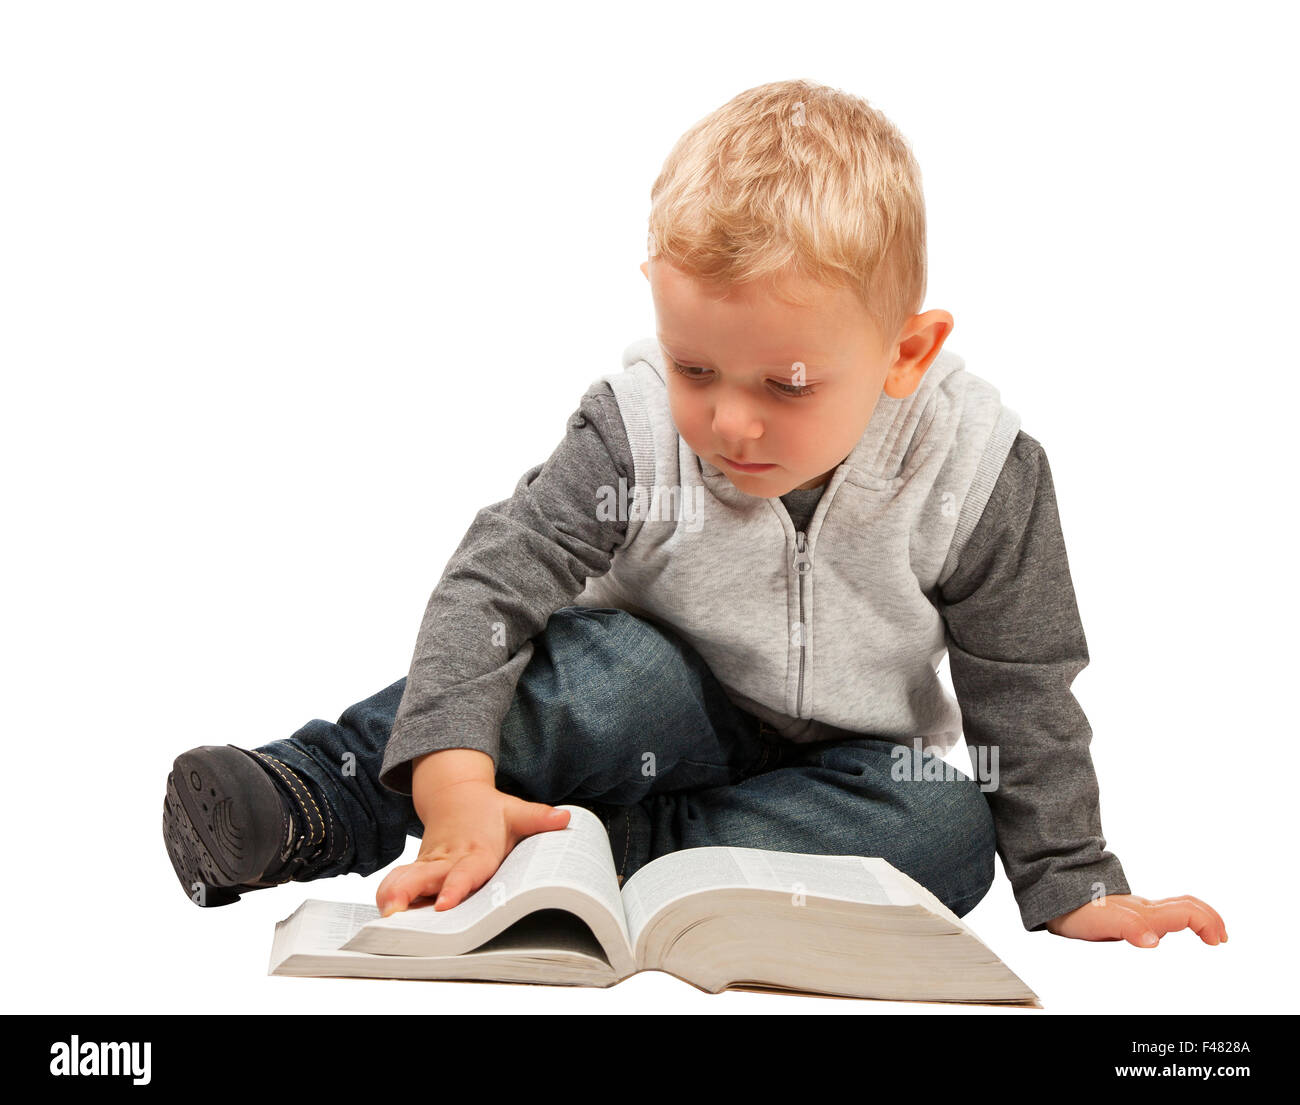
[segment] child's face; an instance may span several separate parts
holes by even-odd
[[[657,318],[658,340],[665,356],[671,414],[679,434],[699,457],[723,471],[739,490],[758,497],[778,497],[793,489],[822,486],[862,438],[883,389],[896,398],[911,394],[953,322],[945,311],[913,316],[896,342],[886,348],[878,329],[849,290],[810,285],[782,287],[812,300],[808,307],[792,307],[754,285],[734,290],[723,299],[714,298],[693,278],[658,258],[640,266],[651,283]],[[746,471],[734,462],[765,464],[765,468]]]

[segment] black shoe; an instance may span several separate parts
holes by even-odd
[[[231,745],[197,747],[178,756],[168,777],[163,822],[165,843],[172,865],[188,896],[199,906],[218,906],[237,901],[242,893],[294,881],[306,881],[342,855],[348,844],[346,831],[322,796],[286,764],[272,756]]]

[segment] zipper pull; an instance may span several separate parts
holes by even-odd
[[[812,562],[806,551],[806,534],[802,531],[796,531],[796,550],[794,560],[794,568],[800,574],[805,574],[812,570]]]

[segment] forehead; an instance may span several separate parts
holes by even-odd
[[[656,258],[649,267],[661,345],[684,358],[717,355],[722,349],[743,351],[751,356],[782,363],[831,359],[862,336],[862,327],[871,323],[855,297],[848,288],[831,288],[806,281],[770,280],[723,289],[704,283]]]
[[[650,282],[656,293],[681,304],[720,305],[742,310],[763,307],[812,312],[841,308],[857,301],[848,287],[821,284],[806,278],[775,274],[756,281],[725,286],[707,283],[657,257],[648,263]]]

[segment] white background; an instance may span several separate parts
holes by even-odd
[[[1004,874],[966,922],[1041,995],[1049,1011],[1246,1011],[1294,1008],[1294,618],[1296,218],[1294,16],[1286,4],[903,5],[855,3],[464,6],[253,3],[12,4],[0,19],[0,354],[4,377],[4,942],[11,950],[2,1006],[21,1011],[403,1010],[949,1012],[941,1007],[731,993],[712,998],[664,974],[648,973],[608,990],[266,977],[273,924],[309,897],[371,902],[381,874],[283,886],[207,911],[187,901],[163,850],[159,814],[172,757],[198,743],[263,744],[343,709],[406,674],[426,598],[474,514],[552,452],[585,387],[655,326],[643,261],[650,186],[677,135],[744,88],[800,76],[860,94],[900,126],[922,166],[930,223],[929,307],[956,316],[948,347],[995,385],[1049,455],[1092,663],[1073,685],[1093,727],[1104,831],[1138,895],[1196,895],[1222,912],[1231,940],[1215,948],[1175,932],[1156,951],[1025,933]]]

